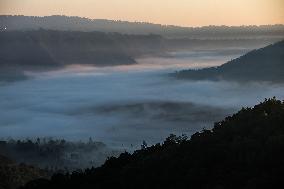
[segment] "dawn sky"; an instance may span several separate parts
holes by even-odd
[[[0,14],[25,15],[43,16],[52,15],[64,15],[85,17],[92,18],[100,18],[116,20],[141,21],[172,25],[191,26],[218,25],[252,25],[275,24],[284,24],[284,0],[142,0],[57,0],[0,0]]]

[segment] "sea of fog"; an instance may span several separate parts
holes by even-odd
[[[0,138],[53,137],[71,140],[86,140],[90,137],[97,141],[101,141],[113,147],[134,148],[140,145],[144,139],[148,143],[162,142],[170,134],[191,134],[204,128],[211,128],[215,122],[235,112],[243,106],[251,106],[267,98],[275,96],[284,100],[284,86],[261,83],[252,83],[242,84],[227,82],[199,81],[192,81],[176,80],[166,74],[186,68],[199,68],[220,65],[243,54],[245,50],[239,49],[228,50],[188,52],[176,52],[164,57],[144,58],[138,59],[135,65],[109,67],[95,67],[74,65],[61,70],[39,73],[27,72],[31,79],[8,84],[0,85]]]

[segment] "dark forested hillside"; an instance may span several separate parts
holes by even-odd
[[[145,55],[152,55],[164,51],[161,37],[156,35],[125,35],[114,33],[110,34],[99,32],[81,32],[63,31],[41,30],[35,31],[4,31],[0,32],[0,81],[11,81],[26,78],[22,71],[31,70],[45,70],[59,68],[72,64],[85,64],[99,66],[128,65],[136,63],[135,58]]]
[[[175,74],[178,78],[184,79],[201,80],[224,80],[247,81],[263,81],[280,82],[284,82],[284,41],[280,41],[272,45],[256,50],[250,52],[236,59],[230,61],[218,67],[207,68],[199,70],[186,70],[180,71]]]
[[[152,35],[144,36],[133,36],[117,34],[109,34],[98,32],[69,32],[45,30],[37,30],[39,31],[21,32],[0,32],[0,65],[11,65],[35,67],[49,67],[60,66],[68,64],[91,64],[101,66],[127,64],[131,64],[135,63],[134,57],[148,53],[153,53],[161,50],[160,37]]]
[[[126,152],[122,154],[117,158],[109,158],[104,165],[98,168],[88,169],[82,172],[74,172],[71,174],[55,174],[50,181],[41,179],[31,182],[26,185],[25,189],[66,188],[121,188],[125,189],[130,188],[170,188],[215,189],[274,188],[283,188],[284,162],[284,103],[274,98],[265,101],[252,108],[244,108],[233,116],[228,117],[221,121],[215,124],[213,130],[204,130],[193,135],[188,140],[185,136],[179,137],[172,135],[165,140],[163,144],[159,144],[149,147],[144,142],[142,149],[130,154]]]

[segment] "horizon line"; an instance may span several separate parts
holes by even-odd
[[[163,24],[145,21],[139,21],[121,20],[112,19],[98,18],[92,18],[79,16],[63,15],[55,15],[57,14],[51,15],[40,16],[32,15],[20,15],[4,14],[0,14],[0,16],[17,16],[32,17],[36,17],[40,18],[56,16],[66,17],[73,18],[71,17],[86,19],[91,21],[102,20],[116,22],[125,22],[129,23],[148,24],[157,25],[169,27],[189,28],[194,28],[213,27],[252,27],[271,26],[284,26],[284,23],[268,24],[264,24],[256,25],[258,24],[242,25],[211,25],[193,26],[186,26],[170,24]]]

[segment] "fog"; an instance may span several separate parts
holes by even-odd
[[[220,65],[231,59],[239,56],[249,50],[243,49],[233,49],[228,50],[187,52],[176,52],[164,57],[150,57],[138,59],[135,65],[105,67],[96,67],[72,65],[62,70],[39,73],[26,72],[30,79],[0,86],[0,138],[51,137],[64,138],[68,140],[85,140],[91,137],[95,140],[103,142],[112,147],[135,148],[139,146],[144,139],[149,144],[161,142],[171,133],[179,135],[184,134],[190,135],[204,128],[211,128],[215,122],[235,112],[244,106],[251,106],[267,98],[275,96],[283,100],[284,95],[284,86],[264,83],[250,83],[242,84],[230,82],[194,81],[177,80],[168,76],[168,73],[185,68],[197,68]]]

